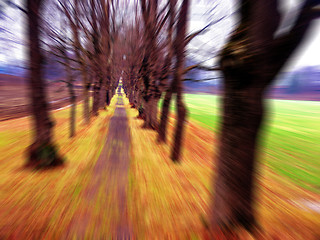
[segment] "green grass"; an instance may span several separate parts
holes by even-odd
[[[187,105],[188,115],[188,120],[196,121],[200,125],[216,132],[219,119],[219,113],[220,97],[213,95],[190,94],[185,94],[184,98]],[[170,111],[174,111],[175,107],[174,106],[175,102],[172,102],[170,106]],[[159,107],[162,106],[162,101],[159,102]]]
[[[271,168],[272,170],[281,175],[289,178],[297,184],[309,190],[320,192],[320,102],[304,101],[276,100],[266,100],[267,112],[265,120],[261,131],[259,160]],[[197,122],[201,125],[215,132],[218,132],[220,116],[221,114],[220,107],[221,103],[219,97],[214,95],[186,94],[185,99],[189,113],[189,119]],[[172,111],[175,106],[171,106]]]

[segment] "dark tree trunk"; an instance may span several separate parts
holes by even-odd
[[[102,96],[101,97],[102,100],[99,102],[101,102],[100,107],[105,110],[106,110],[107,104],[107,93],[108,91],[106,83],[105,84],[103,88],[103,91],[101,91]]]
[[[223,116],[220,139],[220,146],[218,152],[217,174],[215,182],[215,191],[213,209],[211,216],[212,230],[217,231],[224,230],[230,233],[237,226],[243,227],[252,232],[257,233],[257,225],[254,212],[254,187],[256,150],[259,131],[264,114],[263,97],[265,91],[302,39],[310,24],[311,18],[311,9],[315,1],[306,0],[296,22],[289,33],[275,39],[274,34],[280,23],[280,18],[277,8],[278,1],[274,0],[266,1],[261,0],[251,1],[242,0],[241,5],[241,23],[237,30],[232,36],[222,53],[221,66],[224,76]]]
[[[136,90],[134,90],[133,97],[133,107],[137,109],[139,108],[137,107],[139,107],[137,98],[139,97],[138,94]]]
[[[110,99],[111,101],[110,96],[110,90],[107,90],[106,93],[106,105],[109,106],[110,104]]]
[[[76,105],[77,107],[76,101],[76,97],[73,90],[74,89],[70,90],[69,90],[71,97],[71,103],[70,120],[70,138],[74,137],[75,135],[75,129],[76,113]]]
[[[181,156],[181,151],[183,139],[184,130],[185,126],[185,120],[187,113],[187,111],[184,103],[182,97],[182,73],[184,60],[184,56],[182,55],[178,57],[177,56],[176,70],[174,78],[173,87],[173,91],[176,92],[176,108],[177,120],[175,128],[174,141],[171,154],[171,159],[176,162],[180,160]]]
[[[174,75],[173,86],[173,90],[176,94],[176,103],[177,121],[175,129],[174,141],[171,154],[171,159],[174,161],[179,161],[181,157],[181,153],[182,143],[184,131],[186,114],[186,109],[182,97],[182,82],[184,65],[185,57],[184,53],[185,49],[185,38],[187,23],[187,19],[189,4],[189,0],[183,0],[180,11],[177,26],[177,35],[174,43],[175,47],[176,62]]]
[[[103,77],[102,70],[100,65],[102,61],[101,55],[102,53],[101,46],[101,35],[98,31],[98,19],[96,11],[96,5],[94,0],[91,0],[92,9],[91,10],[91,20],[93,28],[92,38],[92,42],[94,49],[94,55],[92,60],[94,65],[95,75],[96,80],[93,89],[92,113],[92,115],[97,116],[98,116],[99,104],[100,98],[100,94],[101,86],[103,81]]]
[[[90,85],[92,84],[86,83],[83,89],[83,93],[82,91],[83,97],[83,116],[85,124],[89,124],[90,120],[90,114],[89,99],[89,95]],[[83,75],[83,79],[87,79],[87,74],[83,72],[82,77]]]
[[[80,29],[79,22],[67,11],[69,10],[64,11],[69,21],[72,30],[72,34],[74,42],[73,46],[76,57],[79,64],[81,74],[83,85],[82,95],[83,97],[83,109],[82,113],[84,121],[85,124],[89,124],[90,120],[89,94],[90,86],[91,88],[91,83],[88,79],[87,68],[87,66],[83,58],[81,48],[82,50],[82,47],[79,38],[79,34],[78,30]],[[75,0],[72,1],[72,2],[75,8],[75,12],[77,15],[80,11],[79,10],[79,1]]]
[[[73,80],[73,78],[69,61],[65,50],[63,50],[63,52],[65,59],[65,67],[67,75],[67,85],[69,93],[70,99],[71,108],[70,111],[70,135],[69,133],[70,138],[74,137],[75,135],[75,129],[76,111],[76,97],[74,89]]]
[[[170,6],[169,11],[170,22],[168,28],[168,51],[162,71],[162,77],[160,81],[160,85],[163,86],[167,86],[168,84],[168,79],[171,72],[172,59],[174,50],[173,42],[172,41],[173,29],[175,18],[175,12],[176,0],[170,0],[169,2]],[[165,143],[167,139],[167,129],[168,115],[170,111],[170,104],[172,96],[172,84],[175,82],[172,82],[170,88],[166,89],[165,96],[163,102],[160,123],[158,133],[158,142],[163,142]]]
[[[158,129],[158,121],[157,117],[158,107],[158,102],[160,98],[160,94],[159,87],[156,81],[158,77],[157,75],[156,62],[158,61],[157,36],[157,17],[158,1],[148,1],[148,5],[145,0],[140,0],[141,7],[145,28],[145,35],[144,33],[146,49],[144,57],[140,71],[140,74],[143,79],[144,87],[144,92],[143,96],[145,101],[143,105],[145,117],[145,121],[143,127],[155,130]]]
[[[103,91],[101,91],[103,96],[102,95],[101,107],[104,109],[106,109],[107,105],[108,107],[110,103],[110,90],[111,76],[110,78],[111,72],[110,67],[108,67],[107,69],[106,76],[107,74],[106,79],[103,83]]]
[[[183,139],[184,132],[185,126],[185,120],[187,113],[187,109],[186,111],[185,105],[182,99],[181,98],[181,93],[179,94],[177,94],[177,101],[176,105],[177,111],[177,121],[175,130],[174,143],[172,150],[171,157],[172,160],[175,161],[180,161],[181,155],[181,151]]]
[[[99,80],[94,84],[93,93],[92,109],[92,113],[94,116],[98,116],[98,112],[100,104],[100,94],[101,86],[103,83],[103,81],[102,76],[99,76]]]
[[[216,226],[228,227],[239,224],[251,231],[256,224],[253,209],[254,175],[255,151],[258,132],[263,115],[262,90],[253,85],[248,86],[244,89],[234,88],[228,86],[228,82],[240,82],[247,81],[254,76],[244,75],[240,77],[236,75],[232,76],[227,73],[224,74],[226,85],[223,98],[223,117],[220,140],[220,145],[218,155],[218,168],[215,192],[213,221]],[[259,76],[255,76],[254,78],[259,78]]]
[[[62,159],[57,154],[56,149],[52,142],[52,131],[53,123],[49,116],[47,100],[46,99],[46,94],[45,83],[42,77],[42,71],[41,67],[42,57],[40,51],[39,26],[39,13],[41,2],[40,0],[28,0],[27,3],[28,31],[29,44],[30,72],[29,81],[31,104],[31,112],[33,117],[34,135],[33,144],[29,147],[28,164],[38,167],[46,167],[58,165],[62,163]]]
[[[158,127],[158,120],[157,116],[158,108],[158,99],[154,98],[152,98],[145,102],[144,107],[145,121],[143,127],[145,128],[152,129],[156,130]]]
[[[172,96],[172,89],[170,88],[166,91],[165,96],[163,101],[162,110],[160,124],[158,132],[158,142],[162,142],[166,143],[167,139],[167,131],[168,117],[170,108],[170,104]]]

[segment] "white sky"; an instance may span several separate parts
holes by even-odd
[[[190,11],[189,32],[193,32],[202,28],[211,20],[225,16],[229,16],[217,24],[210,28],[210,30],[204,34],[195,38],[189,45],[188,50],[197,61],[203,61],[207,65],[213,65],[215,60],[212,58],[220,47],[222,47],[233,27],[236,23],[236,18],[235,14],[231,15],[235,10],[236,0],[192,0],[191,2]],[[313,24],[310,34],[304,42],[294,54],[284,70],[291,70],[306,66],[320,65],[320,20],[316,20]],[[14,33],[17,40],[23,42],[23,37],[26,30],[23,24],[24,22],[24,17],[22,13],[17,10],[8,7],[5,12],[13,19],[5,22],[0,20],[0,27],[5,27]],[[12,62],[25,59],[25,49],[24,44],[19,45],[15,44],[15,49],[11,45],[7,45],[4,41],[0,41],[0,63]],[[291,11],[293,7],[297,6],[300,0],[282,0],[282,7],[286,14]],[[208,13],[215,3],[219,5],[212,13]],[[17,4],[23,0],[16,0]],[[197,50],[197,54],[193,53]]]
[[[283,71],[288,71],[300,68],[306,66],[311,66],[320,65],[320,20],[314,20],[308,35],[303,42],[295,52],[287,63]],[[205,26],[208,22],[208,18],[206,12],[208,8],[212,8],[212,3],[216,3],[220,6],[215,10],[215,15],[218,18],[224,15],[231,15],[235,10],[237,0],[217,0],[213,1],[207,0],[192,0],[191,13],[191,17],[189,25],[190,31],[191,32],[198,30]],[[236,24],[236,16],[235,14],[223,20],[218,24],[212,27],[210,31],[192,41],[188,49],[191,51],[200,47],[208,52],[215,47],[219,49],[227,39],[227,37],[231,30]],[[286,16],[296,8],[298,7],[301,1],[297,0],[281,0],[279,8],[282,13]],[[211,66],[216,60],[211,59],[205,63]],[[205,60],[205,58],[198,56],[194,56],[198,60]],[[201,44],[206,43],[205,46]]]

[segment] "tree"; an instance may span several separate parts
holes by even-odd
[[[180,157],[186,110],[182,97],[182,86],[183,76],[186,71],[184,64],[185,58],[185,47],[193,38],[204,31],[211,23],[204,28],[186,37],[187,16],[189,1],[183,1],[179,8],[178,15],[176,15],[177,0],[169,0],[164,7],[158,10],[158,1],[151,1],[141,0],[140,3],[143,23],[144,25],[142,41],[139,41],[139,15],[136,13],[135,26],[131,28],[135,34],[130,31],[127,33],[125,38],[135,38],[135,41],[128,40],[130,46],[126,53],[126,71],[127,77],[124,81],[124,88],[129,98],[130,103],[139,110],[139,116],[145,120],[144,127],[158,130],[158,142],[166,142],[166,129],[170,103],[173,95],[177,95],[177,112],[178,120],[176,125],[174,142],[171,157],[174,161],[178,161]],[[165,92],[160,125],[158,127],[158,120],[157,116],[158,108],[158,102],[163,92]],[[141,57],[134,49],[142,52]],[[161,31],[165,25],[168,31]]]
[[[159,25],[158,6],[158,1],[156,0],[151,1],[141,0],[141,9],[145,28],[144,35],[145,46],[146,46],[142,63],[140,70],[140,74],[144,84],[143,97],[144,102],[143,107],[145,111],[145,119],[144,128],[158,129],[157,111],[158,113],[158,102],[161,96],[157,83],[157,69],[156,62],[158,59],[158,51],[157,38]]]
[[[55,21],[50,19],[46,19],[46,27],[43,27],[46,37],[43,42],[47,45],[48,49],[46,57],[48,64],[48,68],[50,72],[53,72],[53,76],[61,78],[57,82],[64,82],[68,90],[70,102],[70,112],[69,137],[71,138],[75,136],[76,132],[76,108],[77,104],[75,91],[74,87],[75,77],[79,70],[74,67],[75,63],[80,64],[73,57],[73,51],[72,41],[67,35],[69,29],[68,28],[67,18],[64,13],[64,10],[57,5],[55,7],[50,5],[46,7],[49,8],[51,12],[53,8],[58,11],[54,11],[54,17],[59,21]]]
[[[91,3],[92,7],[91,12],[91,21],[93,26],[92,31],[92,42],[94,49],[94,53],[92,58],[95,75],[95,80],[93,89],[94,91],[93,95],[92,112],[93,115],[98,115],[98,110],[105,107],[105,104],[109,105],[110,99],[110,91],[111,81],[110,83],[111,66],[113,54],[113,43],[117,36],[117,28],[115,24],[116,13],[114,4],[115,4],[113,0],[105,2],[104,0],[97,1],[96,3],[92,0]]]
[[[184,72],[184,68],[185,54],[184,54],[186,43],[185,39],[187,24],[187,19],[189,4],[189,0],[183,0],[180,11],[177,26],[176,36],[175,40],[174,45],[176,60],[174,73],[174,77],[172,87],[174,93],[176,93],[176,105],[177,121],[175,129],[174,142],[171,154],[171,159],[174,161],[179,161],[181,152],[182,140],[184,129],[184,124],[187,112],[183,99],[182,92],[182,80]]]
[[[53,122],[50,118],[48,110],[48,105],[46,97],[45,85],[42,74],[42,66],[41,68],[42,56],[40,50],[40,40],[39,33],[40,21],[39,16],[41,9],[42,0],[28,0],[27,3],[28,31],[30,71],[29,81],[31,104],[31,110],[33,118],[34,134],[33,144],[29,147],[28,158],[28,164],[38,167],[45,167],[54,166],[62,164],[62,159],[58,156],[56,148],[52,141],[52,132]]]
[[[65,14],[68,20],[72,33],[72,46],[76,56],[77,62],[80,68],[83,85],[83,89],[82,93],[83,97],[83,117],[85,124],[89,124],[90,120],[89,92],[91,85],[91,81],[88,76],[88,67],[87,56],[88,52],[83,46],[81,39],[81,32],[88,38],[89,33],[87,32],[89,31],[86,26],[82,21],[81,16],[86,14],[83,9],[87,9],[88,3],[84,1],[73,0],[72,4],[68,0],[68,2],[60,0],[59,2],[61,9]],[[80,9],[79,2],[82,4]]]
[[[101,39],[102,31],[109,27],[102,23],[102,19],[109,19],[105,15],[105,7],[94,0],[91,0],[91,9],[92,37],[92,43],[94,48],[94,52],[92,58],[94,64],[91,65],[94,67],[95,76],[95,80],[93,86],[93,91],[92,114],[96,117],[98,114],[99,105],[100,97],[100,91],[104,81],[105,80],[102,71],[101,64],[102,56]],[[109,4],[107,4],[107,8],[109,9]],[[105,1],[100,1],[103,2]]]
[[[180,16],[176,16],[176,10],[177,0],[169,0],[169,8],[168,13],[169,23],[167,27],[167,54],[160,75],[160,84],[159,88],[161,92],[165,92],[161,113],[160,125],[158,131],[158,142],[166,142],[167,122],[168,120],[169,108],[173,94],[177,94],[180,107],[180,122],[178,116],[178,124],[176,130],[174,145],[173,149],[172,158],[178,160],[180,157],[181,142],[184,125],[182,119],[185,119],[186,111],[182,98],[182,83],[181,82],[188,79],[183,79],[184,74],[196,68],[208,71],[217,70],[216,68],[210,68],[197,64],[185,68],[185,58],[186,46],[194,39],[201,34],[205,33],[208,29],[226,17],[226,16],[219,18],[215,18],[202,28],[186,36],[186,30],[185,30],[187,22],[186,20],[187,16],[183,16],[184,19],[182,21],[182,9],[184,12],[185,4],[180,4]],[[176,36],[174,40],[173,36],[174,31],[176,32]],[[178,75],[178,89],[175,87],[177,84],[177,77]],[[212,11],[217,7],[215,6],[210,10]],[[176,92],[177,90],[181,92],[180,94]],[[168,81],[171,76],[172,80]],[[173,63],[177,64],[173,67]],[[176,70],[178,66],[179,70]]]
[[[280,15],[277,10],[278,0],[267,1],[261,0],[241,0],[241,21],[237,29],[231,37],[221,54],[220,64],[224,77],[223,112],[220,139],[220,146],[218,151],[217,164],[218,169],[215,184],[214,204],[212,209],[211,222],[212,230],[232,228],[234,226],[240,226],[254,232],[258,224],[256,223],[253,206],[254,200],[254,177],[255,171],[257,138],[264,114],[263,96],[266,89],[272,82],[275,77],[302,40],[312,20],[315,16],[312,9],[319,1],[305,0],[296,22],[287,34],[280,36],[275,36],[275,32],[280,25]]]
[[[164,65],[162,69],[162,74],[160,82],[161,85],[167,86],[164,97],[162,107],[160,125],[158,131],[158,142],[166,142],[166,134],[168,118],[170,104],[172,96],[172,91],[174,80],[169,86],[168,81],[169,77],[172,70],[172,59],[174,54],[173,37],[173,33],[175,18],[175,14],[176,0],[169,0],[170,7],[169,8],[169,25],[167,29],[168,33],[167,39],[168,43],[168,49],[166,59]]]

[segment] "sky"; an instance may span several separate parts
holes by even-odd
[[[207,23],[215,19],[225,17],[222,21],[212,26],[209,31],[195,38],[188,46],[188,51],[195,60],[203,62],[203,64],[210,66],[214,65],[217,59],[213,58],[228,39],[229,34],[237,23],[237,16],[235,15],[237,0],[191,0],[189,19],[189,33],[196,31],[207,25]],[[7,63],[14,63],[18,60],[25,60],[26,56],[26,49],[24,46],[24,37],[26,29],[24,25],[24,20],[25,16],[20,11],[10,8],[6,8],[5,12],[9,17],[4,21],[0,19],[0,27],[6,28],[14,34],[9,38],[15,40],[21,44],[9,44],[1,39],[3,33],[0,33],[0,64]],[[311,66],[320,65],[320,20],[316,20],[313,24],[309,36],[294,54],[283,71],[288,71],[297,69],[306,66]],[[282,0],[280,8],[285,16],[289,16],[299,4],[300,0]],[[16,4],[21,4],[22,0],[15,0]],[[210,11],[216,3],[217,7],[212,11]]]
[[[214,12],[214,16],[218,18],[227,15],[228,17],[212,27],[209,31],[192,41],[189,47],[190,52],[196,51],[200,47],[207,52],[213,51],[222,47],[227,40],[230,33],[237,23],[237,18],[236,14],[231,14],[236,11],[236,0],[217,0],[213,1],[207,0],[193,0],[192,3],[189,26],[189,32],[193,32],[208,24],[208,14],[206,14],[209,9],[213,7],[210,3],[214,2],[218,4],[218,6]],[[307,66],[320,66],[320,20],[314,20],[309,33],[302,43],[294,53],[282,71],[289,71],[298,69]],[[298,6],[301,1],[297,0],[282,0],[280,2],[279,9],[285,18],[284,21],[288,18],[293,15]],[[217,59],[210,59],[204,64],[209,65],[213,65]],[[202,60],[206,59],[199,55],[194,57],[198,60]]]

